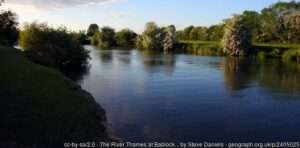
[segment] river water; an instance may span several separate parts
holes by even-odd
[[[131,50],[100,50],[90,46],[85,47],[91,51],[90,67],[85,73],[73,76],[79,84],[93,95],[106,111],[110,131],[124,141],[141,142],[186,142],[190,141],[201,142],[205,141],[226,142],[299,141],[300,137],[300,65],[295,63],[285,63],[279,60],[240,59],[225,57],[209,57],[184,54],[161,54]]]

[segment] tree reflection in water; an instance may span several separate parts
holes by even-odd
[[[238,91],[249,87],[253,84],[257,83],[261,87],[268,89],[280,91],[286,91],[291,93],[295,92],[300,91],[300,63],[285,63],[278,59],[274,59],[259,61],[257,59],[245,58],[239,58],[229,57],[225,58],[223,62],[221,62],[221,67],[224,73],[224,82],[227,87],[231,90]]]

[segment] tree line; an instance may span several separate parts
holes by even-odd
[[[290,2],[278,2],[264,9],[259,12],[253,11],[244,11],[240,16],[244,18],[247,26],[248,26],[252,33],[251,42],[257,42],[296,43],[300,43],[300,2],[292,1]],[[221,41],[223,36],[224,36],[226,23],[233,18],[228,18],[230,19],[225,19],[222,23],[208,27],[204,26],[189,26],[184,29],[177,32],[177,36],[179,40],[190,40],[213,41]]]
[[[115,32],[115,29],[111,28],[112,27],[105,26],[101,28],[96,24],[91,24],[88,29],[87,32],[87,38],[90,40],[91,44],[97,46],[101,48],[106,48],[117,47],[134,47],[137,34],[133,31],[129,29],[122,29],[121,31]]]
[[[159,27],[155,22],[150,22],[145,25],[145,29],[140,35],[129,29],[123,29],[117,32],[113,28],[106,26],[101,28],[96,24],[91,24],[86,31],[73,32],[64,27],[55,28],[51,27],[44,23],[33,23],[24,25],[24,28],[20,31],[18,27],[17,15],[10,11],[0,11],[0,45],[14,46],[18,43],[31,60],[35,62],[60,69],[63,69],[68,66],[74,67],[79,66],[86,65],[89,57],[87,51],[81,46],[85,44],[91,44],[101,48],[124,47],[152,50],[165,51],[171,51],[178,47],[178,41],[183,40],[220,41],[222,41],[222,45],[225,54],[236,56],[243,55],[251,52],[251,43],[256,42],[300,43],[300,2],[290,1],[292,2],[279,2],[274,4],[269,7],[264,9],[260,12],[250,11],[245,11],[239,15],[234,15],[232,18],[224,20],[222,23],[208,27],[198,26],[199,27],[190,26],[182,30],[177,31],[175,26],[171,25],[164,27]]]

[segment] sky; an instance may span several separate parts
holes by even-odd
[[[230,17],[234,14],[242,13],[245,10],[253,10],[258,11],[274,3],[280,1],[278,0],[7,0],[2,7],[2,9],[9,9],[17,13],[20,23],[37,21],[38,22],[46,22],[50,25],[55,27],[63,25],[72,30],[86,30],[90,23],[95,23],[101,26],[110,26],[118,30],[125,28],[129,28],[139,33],[143,31],[146,22],[153,21],[162,26],[173,24],[179,29],[183,29],[185,27],[190,25],[199,26],[207,26],[220,23],[225,19]],[[282,1],[291,1],[289,0],[281,0]]]

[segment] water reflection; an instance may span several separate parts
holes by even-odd
[[[166,53],[162,54],[161,52],[149,51],[148,52],[147,50],[142,52],[142,57],[145,70],[151,73],[164,72],[171,74],[174,70],[175,65],[176,63],[176,59],[175,55]]]
[[[295,92],[295,93],[300,91],[300,64],[294,63],[284,63],[281,61],[272,59],[260,61],[256,59],[239,58],[227,57],[221,64],[222,69],[224,72],[224,80],[225,84],[229,89],[234,90],[240,90],[251,87],[254,87],[255,83],[261,87],[274,90],[280,91],[284,91],[292,93]]]
[[[141,142],[146,141],[172,141],[176,142],[187,141],[220,141],[241,142],[270,140],[268,141],[291,141],[299,139],[300,121],[299,117],[300,109],[300,68],[300,64],[283,63],[279,60],[271,60],[259,61],[255,59],[245,59],[218,57],[205,57],[182,54],[166,54],[147,52],[143,52],[136,50],[114,50],[110,51],[100,50],[88,47],[91,51],[91,67],[88,74],[83,75],[83,80],[79,82],[83,88],[91,92],[98,102],[105,108],[112,132],[125,141]]]

